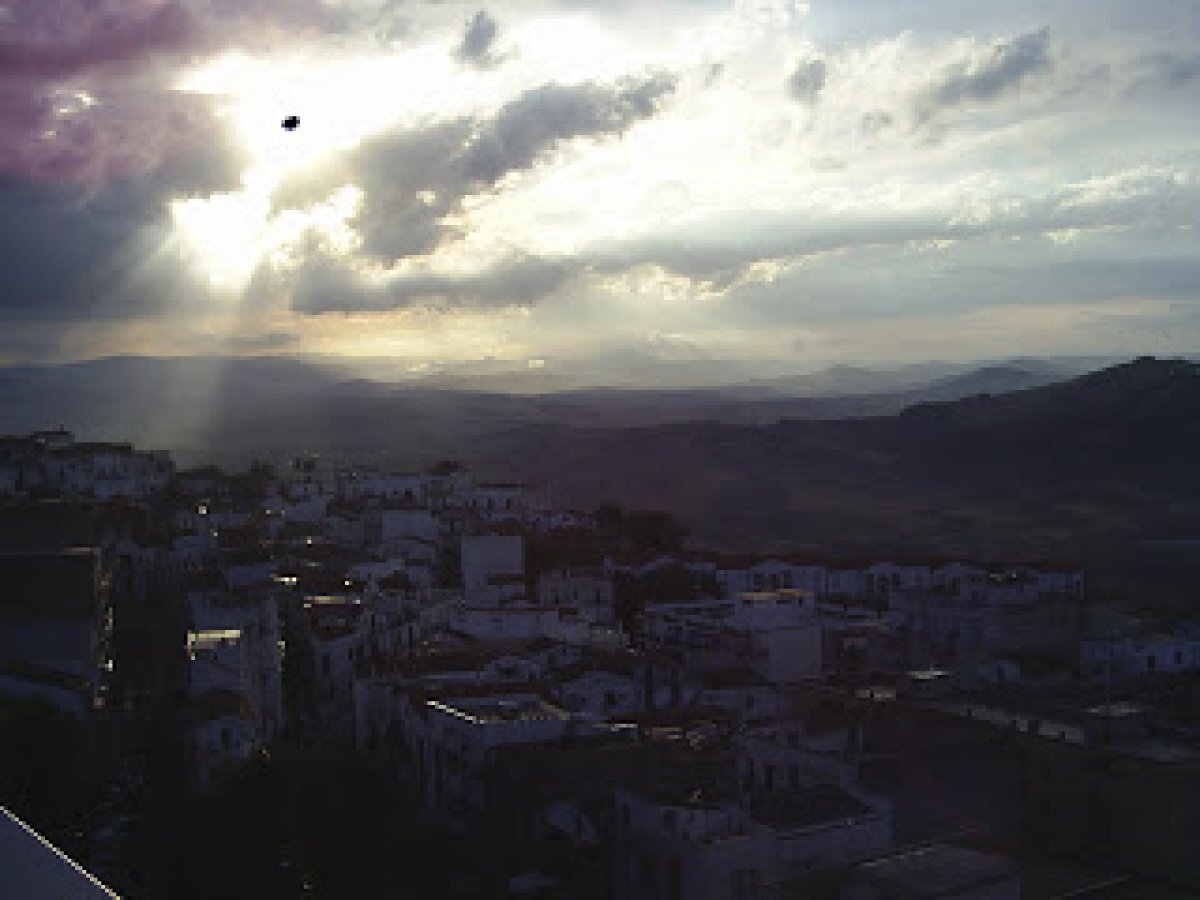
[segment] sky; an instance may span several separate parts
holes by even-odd
[[[0,0],[0,362],[56,362],[119,354],[178,355],[323,354],[391,359],[413,372],[455,361],[498,359],[521,365],[626,353],[673,359],[822,364],[1043,355],[1188,354],[1200,347],[1200,4],[1192,0],[922,0],[731,0],[535,0],[487,4],[423,0]]]

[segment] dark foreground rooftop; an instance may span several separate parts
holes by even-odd
[[[3,896],[8,900],[41,900],[48,897],[57,900],[112,900],[118,896],[6,809],[0,806],[0,867]]]

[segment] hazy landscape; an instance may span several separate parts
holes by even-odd
[[[975,558],[1067,559],[1115,570],[1143,569],[1144,541],[1190,541],[1200,537],[1200,420],[1200,365],[1184,360],[1140,359],[1084,372],[1095,360],[1057,359],[870,369],[843,367],[778,380],[657,390],[592,386],[546,393],[511,393],[514,373],[475,372],[469,389],[447,387],[440,376],[391,382],[361,377],[350,366],[289,359],[169,359],[119,358],[61,366],[10,368],[1,372],[0,424],[10,433],[64,423],[89,439],[129,438],[140,446],[168,449],[185,463],[213,461],[241,468],[256,459],[280,462],[300,451],[351,464],[420,470],[441,459],[459,459],[493,475],[552,485],[554,502],[585,509],[606,501],[673,512],[699,545],[846,554],[880,547],[902,555],[969,555]],[[696,365],[676,371],[678,381],[697,378]]]
[[[1200,893],[1200,143],[1200,1],[900,2],[893,0],[522,0],[0,0],[0,900],[397,900],[1194,900]]]

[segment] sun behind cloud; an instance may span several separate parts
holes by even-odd
[[[425,47],[401,54],[357,59],[257,58],[241,53],[226,54],[182,75],[175,89],[217,97],[229,131],[225,138],[234,141],[245,154],[249,164],[242,176],[242,188],[235,192],[172,201],[171,214],[192,262],[213,288],[226,292],[244,289],[257,267],[312,230],[326,236],[325,245],[344,250],[355,243],[345,224],[361,199],[348,184],[309,209],[275,210],[273,195],[288,177],[331,163],[356,148],[368,137],[406,123],[416,124],[470,101],[465,83],[476,76],[458,71],[444,48]],[[294,115],[301,123],[292,131],[281,127],[283,118]]]

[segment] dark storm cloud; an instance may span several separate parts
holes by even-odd
[[[290,0],[285,4],[270,0],[17,0],[7,5],[3,32],[0,36],[0,78],[45,81],[57,81],[99,69],[131,70],[165,55],[183,57],[224,48],[267,44],[287,37],[292,41],[312,35],[332,20],[332,12],[319,0]]]
[[[0,41],[0,79],[58,79],[104,65],[123,64],[165,52],[177,52],[190,46],[197,38],[197,22],[180,3],[150,1],[117,3],[92,0],[26,0],[15,5]]]
[[[74,191],[58,186],[42,186],[0,181],[0,238],[5,266],[5,289],[0,299],[0,318],[71,319],[79,315],[132,316],[155,306],[150,298],[125,289],[127,276],[143,263],[139,255],[152,256],[151,246],[165,239],[170,227],[157,203],[127,182],[81,200]]]
[[[621,134],[638,121],[652,116],[674,87],[674,80],[661,74],[612,86],[585,84],[568,86],[550,84],[531,89],[505,105],[489,120],[458,119],[419,132],[401,131],[369,140],[338,167],[288,182],[275,196],[276,207],[303,207],[319,201],[337,187],[351,181],[364,191],[363,205],[353,224],[363,239],[363,253],[385,263],[432,252],[448,235],[449,220],[467,197],[492,190],[506,175],[531,169],[563,143],[577,138],[601,138]]]
[[[5,275],[5,289],[0,295],[0,319],[70,320],[81,316],[114,319],[135,317],[168,309],[179,309],[198,299],[198,288],[181,268],[171,240],[173,224],[166,204],[171,198],[227,188],[236,182],[237,166],[216,145],[202,144],[193,150],[172,155],[152,173],[138,178],[116,178],[81,192],[75,184],[30,181],[0,175],[0,259]]]
[[[172,92],[98,85],[89,92],[86,105],[71,92],[45,93],[0,88],[0,171],[29,181],[97,186],[111,179],[143,175],[161,168],[171,173],[180,190],[227,188],[236,185],[241,163],[234,151],[214,137],[220,127],[212,100],[203,97]],[[187,171],[184,162],[201,166],[195,171]]]
[[[211,101],[170,90],[173,72],[181,63],[224,48],[271,45],[287,33],[292,41],[318,29],[325,11],[320,0],[301,0],[285,4],[256,0],[20,0],[8,6],[0,37],[0,172],[31,180],[95,185],[109,179],[143,174],[179,156],[191,143],[212,141],[221,131],[214,118]]]
[[[499,32],[498,22],[485,10],[481,9],[468,20],[463,38],[458,49],[458,55],[461,60],[475,65],[484,66],[493,64],[496,60],[493,52]]]
[[[996,42],[983,52],[945,67],[934,82],[928,86],[918,101],[918,118],[927,119],[943,110],[966,104],[991,101],[1017,89],[1032,75],[1050,69],[1052,64],[1048,50],[1049,34],[1046,28]]]
[[[802,60],[797,65],[789,77],[787,83],[788,92],[795,99],[801,102],[810,104],[815,103],[824,87],[826,82],[827,73],[825,61],[821,59]]]

